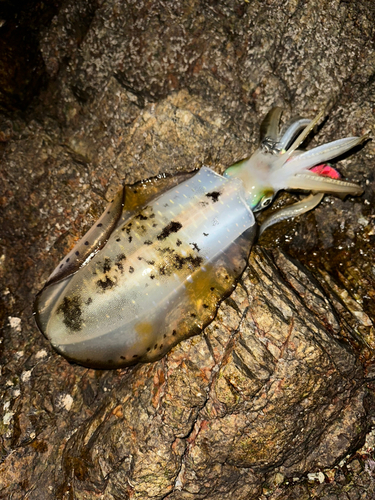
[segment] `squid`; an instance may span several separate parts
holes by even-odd
[[[359,185],[340,179],[338,173],[325,163],[362,144],[368,136],[343,138],[306,151],[299,149],[322,117],[322,112],[314,119],[296,118],[280,128],[282,109],[277,107],[270,110],[260,127],[260,145],[252,155],[232,165],[221,175],[204,166],[198,171],[168,177],[161,176],[121,189],[96,223],[56,267],[35,299],[35,316],[38,327],[51,343],[55,350],[71,361],[88,367],[109,369],[158,360],[179,342],[202,331],[214,318],[221,302],[230,295],[246,266],[252,246],[258,235],[270,226],[284,219],[303,214],[318,205],[326,192],[340,197],[361,195],[363,190]],[[310,195],[298,202],[276,211],[258,228],[254,213],[268,207],[279,190],[311,191]]]

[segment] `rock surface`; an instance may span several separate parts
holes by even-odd
[[[216,319],[202,334],[182,342],[160,361],[115,371],[96,371],[73,365],[56,354],[37,329],[32,316],[33,298],[61,257],[91,225],[122,182],[131,183],[159,173],[174,173],[208,165],[218,172],[251,153],[257,145],[259,122],[273,104],[286,108],[285,118],[299,114],[310,118],[325,105],[330,118],[319,130],[311,144],[375,130],[374,106],[375,98],[375,9],[372,2],[350,3],[329,0],[252,2],[126,1],[93,2],[78,0],[64,2],[38,39],[46,84],[24,112],[9,110],[0,116],[1,321],[4,326],[1,347],[1,439],[0,498],[26,499],[225,499],[353,499],[374,497],[374,438],[370,431],[374,422],[375,214],[374,143],[370,143],[339,164],[342,175],[364,186],[364,196],[343,201],[329,197],[311,213],[268,230],[251,253],[249,265],[233,294],[221,306]],[[281,194],[275,206],[290,202],[291,195]]]

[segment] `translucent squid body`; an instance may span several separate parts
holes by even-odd
[[[260,231],[280,220],[301,214],[315,207],[326,193],[342,195],[361,195],[362,189],[358,185],[335,178],[336,171],[329,167],[314,167],[342,154],[364,141],[367,136],[345,138],[305,151],[297,149],[322,117],[321,113],[315,120],[295,119],[279,131],[281,108],[273,108],[262,122],[260,146],[253,155],[228,168],[222,176],[203,166],[198,172],[170,178],[159,178],[122,189],[98,221],[56,268],[37,297],[35,305],[36,320],[39,328],[57,351],[70,360],[89,367],[113,368],[157,360],[180,341],[200,332],[213,320],[220,302],[231,293],[244,269],[258,229],[253,213],[268,206],[278,191],[284,189],[308,190],[313,193],[302,201],[275,212],[263,224]],[[328,176],[321,175],[328,168]]]

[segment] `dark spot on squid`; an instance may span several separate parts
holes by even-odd
[[[218,201],[219,198],[221,193],[217,191],[215,191],[206,194],[206,197],[211,198],[214,203]]]
[[[150,214],[149,218],[150,217],[151,218],[155,218],[155,214],[154,213]]]
[[[170,234],[178,232],[182,227],[182,224],[178,222],[172,221],[168,224],[168,225],[164,227],[162,231],[157,237],[158,241],[163,240],[167,238]]]
[[[140,214],[138,214],[135,218],[140,220],[144,220],[143,221],[148,219],[148,217],[143,215],[141,212]]]
[[[210,307],[206,304],[203,304],[203,308],[207,309]]]
[[[111,212],[109,211],[107,211],[108,216]]]
[[[61,264],[59,268],[61,269],[63,266],[63,264]]]
[[[167,247],[163,248],[159,248],[157,249],[161,254],[170,253],[168,254],[172,254],[176,251],[172,248],[170,247]]]
[[[137,259],[141,261],[143,258],[140,256],[138,256]]]
[[[86,302],[86,305],[90,305],[93,301],[91,297],[89,297]]]
[[[133,273],[134,271],[134,269],[131,265],[129,268],[129,273]]]
[[[150,353],[151,348],[149,347],[146,349],[148,353],[149,351]]]
[[[89,245],[89,241],[85,241],[84,245],[85,244],[87,247]]]
[[[191,315],[190,316],[194,318],[196,317],[196,314],[195,313],[191,313]]]
[[[179,255],[169,248],[165,248],[163,249],[158,249],[161,254],[169,253],[171,257],[167,260],[173,265],[164,266],[166,265],[160,265],[158,268],[160,275],[171,275],[176,269],[180,270],[187,267],[191,270],[197,269],[201,266],[203,262],[203,258],[199,256],[195,256],[191,255],[184,257]]]
[[[70,258],[67,258],[66,260],[67,264],[70,260]]]
[[[97,224],[97,227],[102,227],[103,225],[104,224],[101,223]]]
[[[139,355],[135,354],[134,353],[133,358],[137,358],[138,356]]]
[[[116,241],[116,242],[120,242],[121,240],[121,238],[117,238]]]
[[[153,279],[151,280],[155,279],[155,275],[151,274],[150,277],[150,279]]]
[[[96,283],[98,287],[105,291],[105,290],[113,288],[115,286],[115,282],[112,280],[107,276],[104,278],[106,279],[98,280]]]
[[[156,343],[154,346],[154,349],[156,349],[158,345]]]
[[[210,290],[213,291],[216,289],[213,287],[211,287]]]
[[[153,260],[149,260],[151,261],[146,260],[146,263],[149,265],[154,265],[155,263],[155,261]]]
[[[71,297],[64,297],[62,304],[57,308],[57,313],[63,313],[63,322],[70,330],[75,331],[80,331],[82,327],[83,322],[82,317],[82,312],[81,308],[82,302],[80,296],[76,295]]]
[[[208,235],[209,237],[209,233],[203,233],[203,235],[207,237]]]
[[[120,359],[125,360],[126,358],[127,357],[121,356],[120,355]]]
[[[131,243],[133,238],[134,237],[130,236],[128,238],[128,242]]]
[[[122,227],[122,231],[126,231],[127,235],[128,233],[128,236],[131,230],[132,224],[130,221],[129,223],[125,225]]]
[[[163,344],[161,344],[159,348],[161,351],[163,347]]]
[[[122,261],[125,260],[126,260],[126,258],[125,254],[121,253],[123,254],[119,254],[116,259],[115,264],[120,271],[123,271],[123,266]]]
[[[111,262],[112,262],[110,258],[106,257],[104,260],[103,267],[103,272],[105,273],[110,271],[111,269]]]
[[[194,257],[192,255],[186,256],[188,257],[183,257],[179,255],[175,255],[174,258],[174,262],[175,266],[177,269],[181,269],[186,265],[190,268],[194,269],[200,267],[203,261],[203,259],[202,258],[198,256]]]
[[[151,225],[153,226],[151,227],[155,228],[159,225],[155,223]]]
[[[162,336],[165,338],[168,336],[165,334]]]
[[[172,333],[173,336],[176,336],[177,333],[176,330],[173,330]]]
[[[198,252],[201,250],[196,243],[190,243],[190,244],[194,250],[196,250]]]
[[[177,239],[176,244],[178,247],[182,245],[182,241],[179,239]]]
[[[75,254],[77,256],[79,256],[79,251],[76,251]]]
[[[144,243],[144,244],[150,246],[148,245],[152,245],[152,241],[150,240],[146,240]]]

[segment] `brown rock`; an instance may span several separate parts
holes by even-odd
[[[314,0],[304,5],[293,1],[253,2],[126,2],[115,0],[98,4],[78,0],[65,2],[40,37],[40,55],[44,61],[47,85],[25,112],[16,111],[1,118],[0,166],[1,239],[0,272],[2,283],[0,318],[5,328],[1,348],[1,435],[0,498],[25,499],[210,499],[271,499],[338,498],[372,498],[374,489],[370,433],[374,411],[372,381],[374,352],[374,147],[372,142],[338,166],[344,176],[366,188],[362,198],[343,201],[329,197],[313,212],[293,221],[286,221],[266,232],[252,253],[248,267],[232,296],[221,305],[216,319],[201,335],[182,342],[160,361],[117,371],[95,371],[72,365],[56,354],[38,331],[32,316],[33,297],[64,253],[88,229],[122,181],[129,183],[160,173],[173,173],[208,165],[218,171],[249,154],[257,145],[259,121],[273,104],[286,107],[286,117],[298,114],[310,117],[327,104],[330,118],[314,139],[321,143],[374,129],[374,8],[372,2],[350,3]],[[290,195],[281,195],[275,205],[289,201]],[[361,449],[367,433],[367,446]]]

